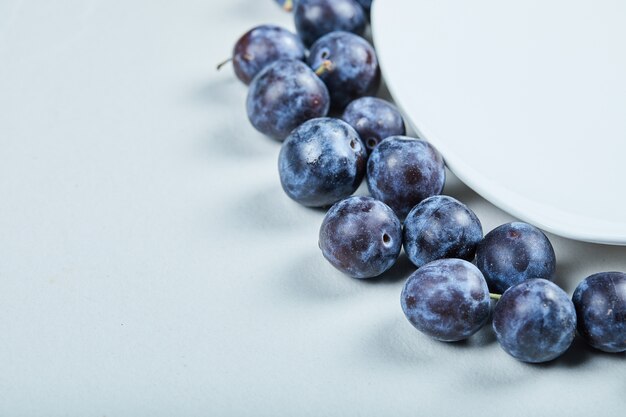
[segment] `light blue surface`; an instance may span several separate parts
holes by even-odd
[[[478,334],[466,344],[452,345],[431,341],[414,330],[400,310],[400,291],[410,268],[406,258],[383,283],[369,283],[346,278],[325,262],[317,246],[317,233],[324,213],[298,206],[281,193],[276,165],[279,145],[255,132],[245,119],[245,89],[226,68],[218,74],[213,67],[230,53],[233,41],[252,25],[268,22],[290,25],[290,17],[268,0],[183,1],[179,2],[129,1],[91,2],[75,0],[56,1],[0,1],[0,416],[347,416],[447,416],[622,415],[626,404],[625,355],[595,354],[578,344],[563,360],[548,366],[529,366],[514,361],[498,347],[489,329]],[[579,243],[551,236],[558,258],[557,282],[570,294],[581,279],[597,270],[626,270],[626,248]],[[487,230],[512,219],[451,178],[445,190],[474,209]]]

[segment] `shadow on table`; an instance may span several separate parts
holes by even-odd
[[[552,361],[539,364],[527,364],[530,366],[547,369],[562,368],[572,368],[597,360],[608,360],[616,363],[623,364],[626,357],[626,352],[618,353],[606,353],[593,348],[586,343],[580,336],[576,335],[575,339],[569,349],[563,355]]]
[[[320,251],[312,244],[312,249],[298,256],[290,256],[286,271],[277,273],[283,280],[281,287],[287,294],[289,300],[299,303],[303,301],[317,303],[330,300],[351,298],[360,293],[364,290],[364,285],[359,281],[351,278],[334,269],[323,257]]]
[[[396,285],[399,283],[404,283],[413,272],[417,269],[410,261],[403,250],[399,256],[395,264],[387,271],[378,277],[368,279],[356,280],[366,286],[375,286]],[[398,297],[401,295],[398,292]]]
[[[380,319],[365,328],[368,330],[364,337],[357,339],[359,343],[358,348],[361,354],[365,354],[370,362],[381,362],[387,366],[396,366],[402,368],[416,366],[435,365],[437,352],[436,343],[414,329],[409,322],[405,320],[400,310],[398,314]]]
[[[231,77],[213,77],[205,84],[195,87],[189,95],[192,103],[196,103],[205,107],[211,112],[206,115],[207,132],[198,139],[198,148],[201,153],[210,156],[225,157],[237,160],[255,158],[262,156],[267,156],[268,152],[277,157],[280,147],[280,143],[256,131],[250,124],[247,117],[245,104],[246,88],[233,76]]]
[[[400,296],[401,286],[408,277],[415,270],[414,266],[403,253],[395,265],[388,271],[379,277],[370,279],[356,279],[348,276],[337,270],[325,260],[321,252],[315,244],[311,244],[311,250],[298,257],[292,257],[287,272],[279,274],[289,279],[285,287],[294,294],[308,298],[323,299],[345,298],[366,291],[376,291],[377,287],[386,286],[398,287],[398,301]]]
[[[489,322],[483,329],[482,329],[467,340],[453,343],[437,341],[416,330],[406,319],[402,314],[398,301],[398,313],[371,326],[371,330],[365,338],[364,350],[368,352],[373,351],[378,361],[403,367],[411,363],[416,364],[438,366],[441,360],[445,360],[446,351],[455,360],[460,360],[455,351],[462,350],[480,351],[497,343]]]
[[[297,204],[288,198],[281,189],[280,184],[265,186],[259,189],[253,188],[251,192],[242,195],[238,199],[230,201],[224,210],[220,221],[229,222],[239,228],[256,232],[265,230],[269,233],[296,232],[300,230],[310,230],[313,226],[316,230],[322,222],[324,211],[297,207],[295,211],[293,206]],[[312,249],[317,249],[317,241],[313,240],[311,244]]]

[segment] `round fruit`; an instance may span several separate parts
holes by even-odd
[[[367,182],[369,190],[372,196],[384,202],[392,208],[402,221],[412,208],[426,198],[440,194],[445,182],[445,168],[442,156],[433,146],[423,140],[401,136],[392,136],[382,141],[373,151],[370,156],[367,167]]]
[[[325,116],[328,112],[330,100],[327,88],[321,80],[303,62],[296,60],[279,60],[263,69],[253,80],[249,88],[246,105],[248,117],[254,127],[261,132],[278,140],[282,140],[295,128],[309,119]]]
[[[309,51],[308,64],[320,77],[328,87],[331,98],[331,106],[336,110],[342,111],[352,100],[363,96],[375,94],[380,84],[380,71],[375,51],[371,44],[361,37],[348,32],[332,32],[322,37],[315,42]]]
[[[300,37],[306,46],[312,45],[317,39],[329,33],[336,31],[346,31],[354,33],[358,35],[363,35],[365,31],[367,23],[366,15],[362,7],[354,0],[297,0],[294,11],[294,20],[297,32]]]
[[[475,214],[466,205],[451,197],[439,195],[427,198],[413,208],[404,221],[403,232],[403,239],[405,251],[409,259],[418,267],[435,260],[445,258],[458,258],[470,261],[474,258],[476,247],[483,237],[481,223]]]
[[[521,222],[512,222],[500,226],[489,232],[479,244],[476,253],[476,264],[484,275],[491,291],[501,293],[510,287],[530,278],[542,278],[550,280],[554,275],[556,264],[555,254],[552,245],[544,233],[534,226]]]
[[[529,279],[508,289],[502,296],[496,305],[493,318],[493,326],[498,342],[505,351],[520,361],[535,363],[550,361],[564,353],[570,346],[575,335],[576,317],[574,306],[565,292],[555,284],[545,279]]]
[[[326,215],[321,226],[319,236],[319,245],[325,258],[337,269],[354,278],[369,278],[377,276],[388,270],[395,262],[401,249],[401,224],[394,212],[385,204],[370,197],[354,196],[341,201],[333,206]]]
[[[403,135],[406,133],[405,126],[402,116],[396,107],[392,104],[382,99],[373,97],[362,97],[351,102],[346,108],[341,118],[355,128],[367,148],[369,153],[384,139],[390,136]]]
[[[365,173],[366,154],[365,149],[355,130],[348,124],[338,119],[328,118],[318,118],[306,122],[294,130],[283,143],[279,156],[279,173],[282,186],[287,195],[304,206],[321,207],[330,205],[352,194],[358,187]]]
[[[236,43],[233,50],[232,58],[233,66],[235,73],[240,80],[248,85],[254,77],[264,68],[271,63],[281,59],[289,59],[304,60],[305,56],[305,49],[299,38],[291,32],[281,27],[273,25],[262,25],[254,28],[245,33]]]
[[[469,262],[458,259],[442,259],[424,265],[411,275],[405,284],[401,297],[401,306],[407,318],[417,329],[431,337],[441,341],[456,341],[466,339],[483,327],[490,317],[490,295],[485,281],[479,270]]]
[[[603,272],[589,276],[579,284],[574,293],[573,300],[578,318],[578,332],[585,341],[595,348],[607,352],[621,352],[626,351],[626,274],[621,272]]]

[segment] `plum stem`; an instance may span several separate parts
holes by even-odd
[[[217,70],[219,71],[223,66],[232,61],[232,57],[223,61],[217,65]]]
[[[320,76],[321,75],[328,71],[332,71],[333,67],[332,61],[328,60],[324,60],[320,66],[314,71],[316,75]]]
[[[283,5],[283,9],[288,12],[292,11],[293,7],[293,0],[286,0]]]
[[[496,300],[496,301],[500,299],[502,295],[500,294],[493,293],[489,293],[489,295],[492,300]]]

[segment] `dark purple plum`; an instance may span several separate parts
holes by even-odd
[[[280,59],[292,59],[304,61],[305,57],[305,50],[304,46],[298,37],[293,33],[281,27],[273,25],[262,25],[251,29],[242,36],[235,44],[232,55],[233,68],[237,77],[246,84],[250,84],[253,78],[264,68],[268,65]],[[218,67],[222,66],[225,62]]]
[[[396,261],[401,249],[401,224],[394,212],[385,204],[370,197],[353,196],[339,202],[328,211],[321,226],[319,236],[319,246],[324,256],[335,268],[352,277],[361,279],[376,277],[388,270]]]
[[[370,153],[383,139],[390,136],[405,135],[406,131],[404,121],[398,109],[392,104],[382,99],[371,97],[362,97],[351,102],[346,108],[341,118],[355,128]]]
[[[311,46],[316,40],[329,33],[336,31],[345,31],[354,33],[358,35],[363,35],[365,31],[367,23],[366,15],[362,7],[354,0],[298,0],[295,5],[294,12],[294,20],[296,29],[298,34],[306,46]]]
[[[550,280],[553,278],[556,266],[555,254],[551,243],[542,231],[532,225],[521,222],[512,222],[500,226],[488,233],[478,245],[476,252],[476,264],[483,273],[492,292],[502,293],[508,288],[530,278],[542,278]]]
[[[293,6],[295,2],[295,0],[275,0],[276,3],[284,10],[288,12],[289,12],[293,10]]]
[[[422,140],[403,136],[393,136],[383,140],[371,153],[367,166],[367,185],[372,196],[384,202],[392,208],[402,221],[412,208],[426,198],[440,194],[445,182],[445,168],[442,156],[434,147],[427,142]]]
[[[626,351],[626,274],[621,272],[603,272],[589,276],[578,285],[573,296],[573,302],[576,309],[578,320],[578,332],[585,341],[596,349],[612,353]]]
[[[565,352],[571,344],[575,336],[576,314],[573,303],[562,289],[550,281],[539,278],[526,280],[508,289],[496,304],[493,317],[493,328],[500,346],[510,355],[523,362],[538,363],[553,360]]]
[[[295,128],[310,119],[324,116],[328,113],[330,100],[328,90],[324,84],[306,64],[297,60],[279,60],[263,69],[253,80],[249,88],[246,105],[248,117],[254,127],[259,131],[278,140],[283,140]]]
[[[466,339],[483,327],[490,317],[490,297],[487,285],[480,271],[472,264],[464,260],[456,259],[441,259],[424,265],[412,274],[406,282],[401,295],[401,305],[404,313],[413,326],[430,337],[442,341],[457,341]]]
[[[327,86],[330,92],[332,108],[337,111],[341,111],[352,101],[363,96],[375,94],[380,84],[381,75],[375,51],[371,44],[361,37],[348,32],[340,31],[330,33],[317,40],[310,49],[308,60],[308,64],[317,73]]]
[[[285,192],[289,197],[303,205],[313,207],[321,207],[328,206],[350,195],[357,189],[363,178],[365,171],[366,151],[356,131],[348,124],[338,119],[328,118],[319,118],[307,121],[292,132],[283,143],[279,156],[278,166],[281,184]]]
[[[476,247],[483,237],[481,222],[470,208],[452,197],[440,195],[430,197],[424,200],[411,210],[404,222],[403,231],[403,241],[405,252],[412,263],[419,267],[432,261],[445,258],[457,258],[471,261],[474,257]]]
[[[371,9],[371,5],[373,1],[374,0],[356,0],[362,7],[366,13],[367,16],[369,16]]]

